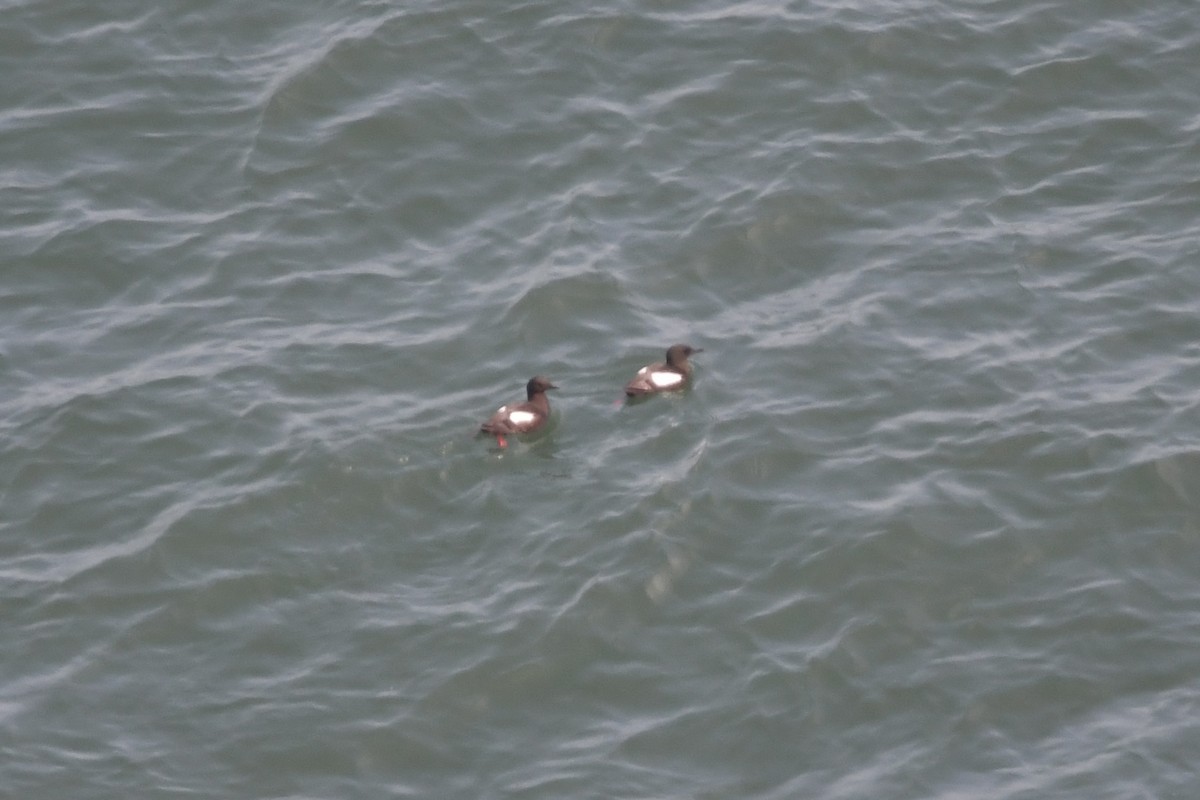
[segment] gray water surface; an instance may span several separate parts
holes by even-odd
[[[545,798],[1085,800],[1197,797],[1200,687],[1200,16],[1185,2],[588,3],[380,2],[17,2],[0,3],[0,693],[0,795],[24,798]],[[536,373],[558,382],[552,431],[502,450],[473,431]],[[622,384],[677,340],[702,347],[691,392],[623,405]]]

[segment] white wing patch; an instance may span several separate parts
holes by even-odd
[[[663,371],[658,371],[650,374],[650,381],[658,388],[667,388],[679,385],[684,380],[683,376],[675,372]]]
[[[507,419],[510,423],[516,425],[522,425],[530,423],[536,419],[536,415],[530,412],[517,410],[510,412]]]

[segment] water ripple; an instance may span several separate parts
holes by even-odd
[[[10,662],[0,713],[9,753],[0,781],[23,795],[113,797],[163,793],[294,795],[709,797],[1172,796],[1190,786],[1196,592],[1197,484],[1194,228],[1197,27],[1181,8],[1009,4],[698,4],[685,9],[361,2],[152,9],[12,4],[0,38],[4,277],[0,281],[0,581]],[[551,432],[503,450],[473,437],[479,421],[538,372],[559,382]],[[690,392],[626,405],[622,383],[675,340],[703,346]]]

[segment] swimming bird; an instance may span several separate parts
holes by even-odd
[[[642,367],[625,387],[625,394],[629,397],[635,397],[684,388],[690,381],[692,370],[688,358],[695,353],[703,352],[703,348],[694,348],[685,344],[676,344],[667,349],[665,363],[655,363]]]
[[[505,435],[531,433],[544,425],[550,413],[550,405],[545,391],[559,388],[544,376],[535,376],[528,381],[526,388],[527,398],[526,402],[503,405],[480,426],[480,431],[495,436],[499,447],[507,447]]]

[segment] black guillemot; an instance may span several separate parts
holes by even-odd
[[[503,448],[507,446],[505,435],[531,433],[544,425],[550,413],[550,405],[545,391],[559,388],[547,378],[538,375],[529,380],[526,387],[527,402],[509,404],[502,406],[487,420],[480,427],[481,432],[495,436],[499,447]]]
[[[702,348],[694,348],[685,344],[676,344],[667,349],[665,362],[651,364],[641,368],[623,390],[628,397],[637,397],[664,391],[676,390],[686,387],[690,381],[692,368],[687,359],[694,353],[703,352]]]

